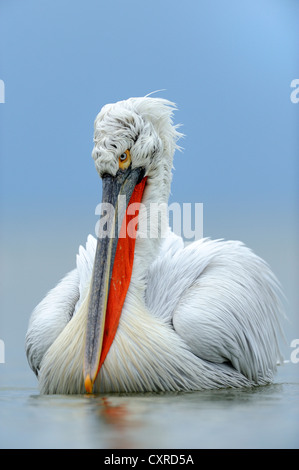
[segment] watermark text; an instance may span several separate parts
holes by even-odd
[[[290,85],[290,86],[295,89],[291,92],[290,98],[292,103],[297,104],[299,101],[299,79],[293,79]]]
[[[1,338],[0,341],[0,364],[4,364],[5,362],[5,345],[3,340]]]
[[[4,81],[0,79],[0,103],[5,103],[5,86]]]
[[[147,205],[140,203],[132,203],[126,206],[126,196],[120,195],[116,206],[108,203],[102,203],[98,204],[95,210],[95,214],[100,216],[95,228],[95,233],[98,238],[123,238],[127,237],[134,238],[163,238],[164,234],[167,235],[167,228],[170,227],[176,235],[180,236],[187,241],[194,241],[203,238],[203,203],[186,203],[180,204],[175,202],[169,205],[165,203],[158,203],[154,202]]]
[[[290,357],[290,361],[295,364],[298,363],[299,363],[299,339],[293,339],[290,345],[292,347],[290,348],[295,348],[292,352]]]

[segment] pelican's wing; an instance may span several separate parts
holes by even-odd
[[[90,234],[87,239],[86,248],[82,246],[79,247],[79,253],[77,256],[77,268],[79,275],[80,282],[79,285],[79,299],[75,307],[74,314],[75,314],[85,298],[88,293],[89,288],[91,280],[96,249],[96,239]]]
[[[38,375],[39,368],[44,354],[59,335],[76,312],[87,292],[89,282],[91,277],[93,261],[95,253],[96,241],[90,234],[86,244],[86,248],[80,246],[77,258],[77,267],[66,275],[46,296],[37,306],[31,315],[27,332],[25,343],[25,348],[28,361],[31,368]]]
[[[270,380],[280,356],[278,338],[281,332],[279,317],[282,311],[278,283],[266,263],[240,242],[214,241],[203,239],[171,253],[166,250],[150,268],[146,296],[146,301],[151,312],[169,323],[197,357],[213,363],[229,363],[248,378],[258,383]]]

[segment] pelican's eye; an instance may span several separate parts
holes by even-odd
[[[124,170],[128,168],[131,162],[131,157],[129,149],[128,151],[127,149],[124,153],[119,156],[119,168],[123,170]]]
[[[123,162],[128,158],[128,157],[127,153],[123,153],[119,158],[120,161]]]

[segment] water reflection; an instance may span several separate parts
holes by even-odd
[[[138,414],[132,412],[132,408],[125,403],[115,403],[112,396],[112,398],[104,396],[106,397],[99,397],[94,401],[93,408],[96,412],[96,415],[99,419],[99,426],[105,428],[107,447],[112,448],[130,448],[135,447],[135,439],[131,437],[137,432],[138,428],[142,427],[142,423]]]
[[[107,397],[102,397],[99,402],[98,411],[99,416],[103,419],[106,424],[118,430],[123,429],[130,425],[129,413],[127,408],[124,404],[120,405],[113,405]]]
[[[0,388],[0,425],[1,447],[42,448],[93,448],[116,449],[153,448],[240,448],[292,447],[297,446],[299,394],[298,368],[290,367],[285,370],[290,372],[276,383],[268,386],[237,390],[227,389],[200,392],[128,394],[76,395],[70,396],[59,395],[45,396],[39,395],[37,389],[13,388]],[[282,436],[280,429],[283,423],[284,429]]]

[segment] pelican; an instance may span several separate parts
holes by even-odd
[[[266,262],[239,241],[214,240],[203,238],[188,244],[170,230],[166,211],[158,209],[168,204],[172,176],[173,158],[181,134],[172,119],[177,105],[165,99],[148,96],[106,104],[95,118],[93,157],[96,169],[102,180],[102,204],[114,210],[101,215],[105,222],[99,228],[97,239],[89,234],[85,246],[80,246],[75,268],[58,283],[35,308],[30,317],[25,344],[28,363],[38,378],[40,394],[82,394],[86,393],[186,391],[259,386],[270,383],[274,380],[277,364],[282,360],[279,344],[283,311],[279,283]],[[129,224],[135,226],[135,233],[128,234]]]

